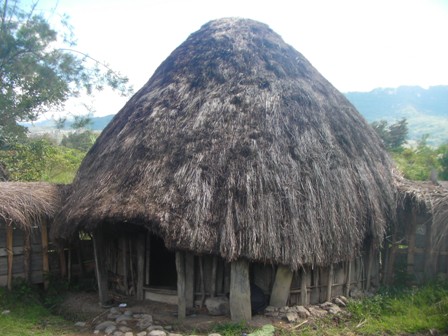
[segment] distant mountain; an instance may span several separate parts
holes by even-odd
[[[375,89],[369,92],[351,92],[344,94],[350,101],[367,120],[369,122],[380,120],[386,120],[392,123],[402,118],[406,118],[408,122],[410,140],[417,141],[425,134],[429,134],[428,142],[434,145],[438,145],[448,141],[448,86],[434,86],[426,89],[416,86],[402,86],[397,88],[381,88]]]
[[[109,115],[101,117],[91,117],[92,123],[89,128],[94,131],[102,131],[112,119],[116,115]],[[45,120],[41,121],[32,123],[34,124],[28,123],[22,123],[29,128],[32,133],[34,128],[39,130],[46,129],[55,129],[55,122],[52,120]],[[66,119],[64,130],[70,130],[74,120]]]

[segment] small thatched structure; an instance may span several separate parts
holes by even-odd
[[[0,285],[6,285],[11,288],[12,277],[21,277],[32,283],[39,283],[44,282],[45,275],[49,270],[48,259],[48,231],[47,227],[61,207],[62,201],[67,187],[48,183],[30,182],[0,182]]]
[[[407,281],[420,282],[439,276],[448,277],[448,182],[444,181],[435,183],[428,181],[411,181],[397,177],[397,207],[398,217],[396,223],[390,227],[387,242],[385,246],[386,253],[385,270],[385,283],[393,283],[395,271],[395,278],[401,274],[407,274]]]
[[[375,132],[341,93],[334,88],[301,54],[288,45],[266,25],[251,20],[230,18],[210,22],[193,34],[164,61],[144,87],[134,95],[103,132],[84,160],[73,184],[73,191],[60,216],[62,225],[54,230],[57,236],[69,237],[79,230],[108,233],[141,228],[162,239],[167,248],[199,255],[219,256],[223,262],[252,262],[270,265],[284,265],[290,272],[318,266],[331,268],[329,279],[333,275],[331,265],[352,261],[360,255],[366,243],[370,246],[380,246],[388,222],[393,218],[395,207],[391,162]],[[181,258],[177,265],[178,277],[183,262]]]

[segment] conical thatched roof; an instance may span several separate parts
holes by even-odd
[[[61,207],[67,186],[40,182],[0,182],[0,223],[8,225],[13,225],[23,230],[29,230],[36,225],[40,225],[43,220],[52,220]]]
[[[295,269],[306,263],[323,264],[348,259],[357,253],[365,238],[381,241],[388,218],[394,211],[394,196],[390,161],[375,133],[344,96],[319,74],[303,56],[286,43],[266,25],[247,19],[223,19],[210,22],[193,34],[164,61],[148,82],[122,109],[103,132],[83,162],[73,185],[74,191],[61,214],[66,223],[55,234],[69,236],[79,229],[92,230],[98,226],[141,224],[160,235],[169,247],[220,255],[229,260],[241,257],[259,261],[285,264]]]

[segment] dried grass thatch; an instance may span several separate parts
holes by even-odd
[[[434,247],[438,247],[444,240],[448,239],[448,181],[442,181],[435,184],[429,181],[410,181],[402,178],[397,180],[398,184],[398,207],[405,208],[406,204],[408,204],[419,212],[422,213],[429,213],[432,217],[432,239],[434,243]]]
[[[60,210],[62,202],[67,186],[38,182],[0,182],[0,223],[4,223],[7,225],[13,225],[23,230],[30,230],[33,226],[38,225],[44,220],[51,220],[54,216],[56,212]]]
[[[55,230],[55,235],[70,236],[78,229],[93,230],[99,226],[137,224],[145,226],[162,237],[168,247],[189,250],[198,253],[215,253],[230,261],[240,257],[263,262],[284,264],[296,269],[305,264],[326,264],[348,259],[358,253],[364,240],[368,238],[379,243],[382,239],[387,221],[393,216],[395,203],[390,160],[376,134],[345,97],[320,75],[304,57],[285,42],[266,25],[247,19],[223,19],[210,22],[193,34],[164,61],[149,81],[122,109],[103,132],[83,162],[73,185],[74,190],[61,214],[61,220],[67,223]]]

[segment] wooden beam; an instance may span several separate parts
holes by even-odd
[[[331,301],[332,295],[332,290],[334,274],[334,267],[332,263],[329,267],[328,273],[327,286],[327,294],[326,301]]]
[[[177,250],[175,256],[177,275],[177,285],[178,307],[178,320],[184,320],[186,316],[186,297],[185,293],[186,285],[185,259],[185,253]]]
[[[191,253],[186,253],[185,259],[186,285],[185,291],[186,301],[186,307],[189,308],[193,308],[194,306],[194,285],[195,276],[194,278],[195,272],[195,266],[194,262],[195,256]]]
[[[143,300],[144,296],[143,285],[144,287],[144,278],[145,274],[144,270],[145,262],[145,243],[146,235],[140,234],[137,240],[137,283],[136,296],[137,300]]]
[[[239,322],[250,321],[252,317],[251,306],[251,295],[249,279],[249,265],[248,261],[240,259],[231,263],[230,286],[230,312],[232,321]]]
[[[123,280],[123,284],[125,291],[125,295],[129,295],[128,274],[128,268],[127,247],[127,238],[125,237],[120,237],[119,242],[121,249],[122,253],[121,258],[122,256],[122,266]]]
[[[14,257],[13,252],[13,228],[12,223],[6,225],[6,239],[7,261],[7,286],[8,290],[12,290],[13,266],[13,261]]]
[[[94,253],[96,269],[97,282],[98,286],[99,302],[100,305],[105,305],[109,299],[108,294],[108,286],[107,271],[106,260],[104,260],[104,238],[102,235],[101,231],[97,230],[93,236],[93,241]]]
[[[210,293],[210,297],[213,298],[216,296],[216,285],[217,267],[218,260],[217,256],[213,256],[212,259],[211,279]]]
[[[300,300],[300,304],[304,306],[308,304],[307,293],[307,289],[308,277],[309,275],[305,268],[306,267],[303,267],[301,273],[301,281]]]
[[[293,277],[293,272],[286,266],[282,265],[278,266],[273,286],[270,301],[270,305],[276,307],[282,307],[286,306],[289,297],[291,284]]]
[[[44,220],[41,225],[41,230],[42,252],[43,264],[42,268],[44,281],[44,289],[47,290],[49,286],[49,268],[48,247],[48,235],[47,224]]]

